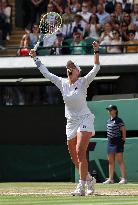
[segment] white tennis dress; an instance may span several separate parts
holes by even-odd
[[[67,122],[66,129],[67,140],[69,140],[77,136],[77,132],[84,131],[92,132],[93,135],[95,135],[94,124],[94,116],[91,112],[87,105],[86,96],[87,98],[87,89],[89,85],[93,80],[97,73],[100,69],[100,65],[95,64],[92,70],[85,76],[80,78],[73,84],[69,84],[69,83],[68,79],[65,79],[57,76],[49,72],[47,68],[41,62],[39,58],[35,57],[34,59],[35,63],[40,71],[43,75],[43,76],[47,78],[59,88],[62,94],[65,105],[65,117],[67,118]]]

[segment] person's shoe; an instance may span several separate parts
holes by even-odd
[[[86,182],[87,188],[86,195],[92,195],[94,193],[95,189],[96,179],[94,177],[90,177],[92,178],[86,181],[88,182]]]
[[[85,184],[82,184],[80,179],[79,182],[74,192],[71,193],[71,195],[76,196],[85,196]]]
[[[124,178],[121,178],[119,184],[126,184],[127,182],[128,181]]]
[[[108,179],[104,182],[102,183],[104,184],[114,184],[114,180]]]

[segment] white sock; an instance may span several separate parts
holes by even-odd
[[[87,181],[91,181],[92,177],[88,171],[88,173],[86,179]]]
[[[85,186],[86,182],[87,181],[79,180],[79,184],[80,183],[83,185],[81,186]]]

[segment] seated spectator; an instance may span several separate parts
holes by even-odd
[[[73,35],[73,42],[71,43],[70,50],[71,50],[71,54],[76,55],[81,55],[86,54],[86,47],[85,49],[86,44],[83,40],[83,37],[81,33],[77,32],[76,31]]]
[[[105,23],[109,22],[110,16],[107,12],[105,12],[103,4],[98,4],[97,7],[97,13],[96,13],[99,19],[99,23],[102,25],[106,24]]]
[[[74,18],[74,21],[72,23],[71,28],[72,26],[71,33],[73,34],[75,32],[80,32],[84,37],[85,31],[85,29],[86,25],[83,20],[82,16],[80,14],[76,14]]]
[[[135,31],[133,30],[129,30],[128,33],[128,39],[130,39],[126,42],[125,43],[124,52],[129,53],[137,53],[138,51],[138,40],[135,40]]]
[[[82,7],[82,11],[77,13],[82,16],[82,18],[86,24],[89,23],[89,20],[92,14],[92,13],[89,12],[89,3],[84,1],[83,0]]]
[[[77,12],[81,10],[81,6],[78,0],[68,0],[68,6],[70,10],[70,11],[72,14],[76,14]]]
[[[101,35],[99,41],[101,46],[102,45],[108,45],[112,39],[113,37],[112,31],[112,27],[110,23],[106,23],[104,26],[104,30]]]
[[[127,24],[129,30],[130,30],[134,29],[131,27],[134,27],[134,24],[132,23],[130,14],[126,13],[125,13],[123,17],[123,22]]]
[[[10,40],[11,28],[11,19],[12,11],[12,7],[9,5],[8,0],[2,0],[2,8],[6,18],[5,19],[5,38],[6,40]]]
[[[60,30],[62,33],[65,39],[73,37],[72,36],[72,23],[73,15],[71,14],[66,14],[68,13],[62,15],[62,19],[63,21],[62,26]]]
[[[122,4],[123,11],[127,13],[131,13],[132,6],[133,0],[116,0],[116,2],[118,2]]]
[[[116,23],[117,21],[118,23],[118,21],[115,14],[113,13],[111,13],[110,17],[110,21],[109,21],[113,28]]]
[[[94,15],[91,15],[88,26],[87,25],[86,29],[88,33],[88,37],[93,38],[96,40],[100,39],[99,38],[99,33],[101,26],[99,23],[99,20],[96,14],[92,14]]]
[[[35,23],[32,27],[32,29],[30,33],[29,33],[27,37],[28,39],[28,44],[29,48],[33,48],[36,44],[38,40],[39,36],[39,26],[36,24]]]
[[[20,49],[17,51],[17,55],[22,56],[29,56],[30,49],[28,47],[28,36],[29,34],[27,29],[25,29],[25,33],[22,37],[20,44]]]
[[[37,24],[34,24],[32,28],[32,31],[30,32],[26,29],[25,28],[25,33],[22,38],[20,44],[20,48],[17,52],[18,55],[21,56],[28,56],[29,54],[30,48],[34,48],[34,47],[36,44],[38,40],[39,36],[39,28]]]
[[[121,24],[123,20],[123,11],[122,4],[118,2],[118,3],[115,4],[115,9],[114,13],[117,19]]]
[[[119,31],[117,30],[113,30],[112,34],[113,36],[114,37],[110,40],[109,44],[114,46],[111,46],[107,47],[107,52],[110,53],[121,53],[122,51],[122,49],[120,45],[122,44],[122,40],[121,40]]]
[[[132,19],[132,22],[136,27],[138,30],[138,4],[134,4],[133,11],[131,15]]]
[[[63,34],[61,33],[57,33],[56,36],[57,37],[55,41],[54,40],[53,48],[51,50],[51,56],[52,54],[59,55],[66,55],[70,53],[68,42],[67,44],[64,40]]]
[[[124,22],[122,22],[121,27],[121,37],[123,42],[125,42],[129,40],[128,37],[127,32],[128,34],[128,27],[126,23]]]

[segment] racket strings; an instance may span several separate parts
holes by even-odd
[[[48,34],[52,34],[58,30],[61,26],[62,22],[62,20],[60,16],[56,14],[57,15],[46,15],[41,19],[40,26],[40,31],[41,33],[46,35]]]

